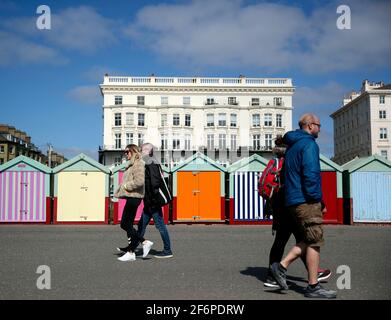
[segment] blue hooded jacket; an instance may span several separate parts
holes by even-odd
[[[283,137],[284,142],[287,146],[287,150],[285,156],[285,205],[288,206],[298,205],[304,203],[312,203],[321,202],[322,198],[321,183],[319,148],[313,136],[305,131],[298,128],[297,130],[288,132]]]

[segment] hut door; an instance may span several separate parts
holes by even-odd
[[[178,172],[178,187],[177,196],[178,200],[177,205],[177,220],[198,220],[198,204],[199,200],[198,193],[199,195],[198,184],[198,172],[189,172],[186,171],[182,172]]]
[[[20,204],[19,217],[20,221],[23,221],[28,220],[28,216],[29,212],[28,207],[28,199],[30,186],[27,177],[27,173],[23,172],[21,176],[20,183]]]
[[[104,221],[105,213],[105,177],[104,173],[100,172],[81,172],[80,187],[80,198],[79,215],[80,221]]]

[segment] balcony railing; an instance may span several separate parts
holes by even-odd
[[[259,87],[259,86],[266,87],[270,86],[273,87],[292,87],[292,80],[289,78],[248,78],[244,77],[232,78],[197,77],[157,77],[153,76],[145,77],[138,77],[112,76],[106,75],[104,78],[104,85],[110,85],[114,84],[123,85],[164,85],[195,86],[236,86]]]

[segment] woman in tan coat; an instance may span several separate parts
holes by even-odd
[[[145,190],[145,164],[140,153],[138,146],[130,143],[125,149],[125,152],[128,162],[126,170],[123,177],[123,181],[116,192],[114,196],[118,198],[123,198],[127,200],[123,212],[121,223],[121,228],[127,232],[128,241],[129,245],[124,248],[118,248],[116,249],[126,253],[117,260],[124,261],[132,261],[136,260],[135,251],[137,244],[141,242],[143,246],[143,257],[146,257],[150,250],[153,244],[152,242],[141,237],[133,226],[133,224],[137,210],[144,196]]]

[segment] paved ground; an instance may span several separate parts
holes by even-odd
[[[304,268],[299,261],[291,266],[289,274],[295,283],[291,290],[284,293],[264,289],[263,282],[267,269],[269,249],[273,240],[270,226],[187,225],[168,225],[175,257],[171,259],[139,258],[134,262],[125,263],[117,261],[115,246],[124,244],[126,239],[124,232],[117,226],[29,226],[1,225],[0,230],[0,254],[1,260],[0,283],[0,299],[185,299],[245,299],[249,300],[262,299],[303,299],[302,291],[306,285]],[[338,299],[391,299],[391,289],[390,257],[391,249],[391,227],[383,226],[326,226],[326,245],[322,251],[322,266],[331,268],[334,273],[326,286],[337,290],[337,266],[348,265],[351,271],[351,290],[338,290]],[[51,290],[39,290],[36,285],[39,276],[36,272],[39,265],[48,265],[51,271]],[[163,249],[158,232],[152,225],[147,228],[147,235],[155,244],[151,252]]]

